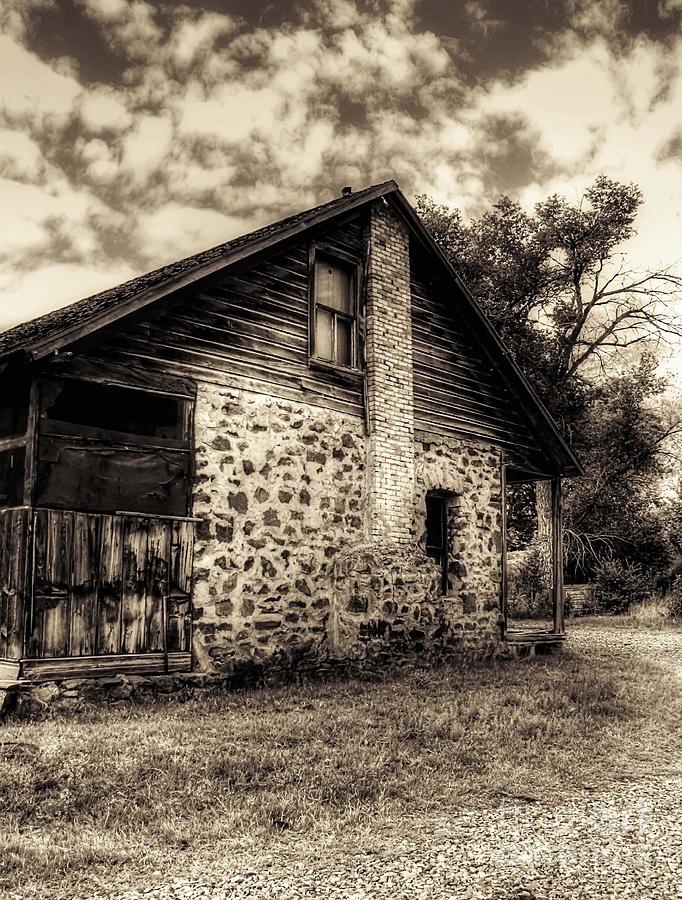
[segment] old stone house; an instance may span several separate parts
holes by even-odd
[[[316,667],[344,659],[378,666],[394,655],[488,654],[513,635],[504,634],[505,482],[550,480],[554,507],[554,630],[532,640],[558,640],[563,632],[561,605],[560,484],[580,470],[575,457],[489,324],[393,181],[333,200],[0,334],[0,679],[45,679],[113,672],[232,671],[241,667]]]

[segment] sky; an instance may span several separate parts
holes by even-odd
[[[0,330],[340,194],[344,184],[358,189],[393,177],[410,199],[421,192],[476,217],[505,192],[527,207],[557,191],[576,201],[598,173],[639,185],[646,199],[629,253],[638,265],[664,266],[682,260],[682,0],[306,0],[300,4],[242,0],[186,0],[182,3],[135,0],[1,0],[0,21]]]

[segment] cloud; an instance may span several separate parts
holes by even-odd
[[[95,88],[83,94],[80,102],[77,108],[83,125],[87,130],[94,134],[110,131],[124,131],[129,128],[132,123],[132,118],[123,101],[111,89]]]
[[[379,0],[370,4],[317,0],[279,27],[253,27],[235,16],[187,6],[120,0],[75,0],[90,25],[114,49],[122,67],[121,81],[105,85],[78,78],[78,42],[73,43],[74,58],[47,63],[29,50],[31,17],[42,0],[8,0],[11,14],[2,15],[6,34],[0,38],[0,75],[6,88],[0,172],[5,178],[4,221],[12,223],[0,240],[5,305],[25,301],[42,271],[46,280],[31,309],[63,302],[69,273],[73,298],[84,295],[78,268],[90,286],[94,272],[136,274],[336,195],[344,183],[357,187],[394,176],[407,193],[425,192],[475,215],[504,190],[530,204],[553,190],[581,190],[600,170],[622,180],[637,180],[656,203],[646,210],[644,232],[658,236],[667,229],[660,251],[670,249],[676,195],[682,193],[674,127],[682,99],[675,49],[644,39],[622,39],[618,9],[584,1],[571,3],[571,25],[551,38],[554,56],[513,77],[481,78],[475,88],[462,79],[446,39],[417,24],[414,0]],[[491,0],[470,0],[462,10],[474,37],[469,50],[482,52],[502,27]],[[660,224],[648,210],[665,212]]]
[[[74,106],[74,101],[82,89],[73,77],[65,76],[46,64],[7,35],[0,35],[0,82],[2,86],[2,93],[0,97],[0,110],[11,117],[35,120],[48,115],[62,117],[67,116]]]

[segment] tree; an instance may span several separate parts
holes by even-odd
[[[661,472],[661,448],[679,429],[679,421],[664,422],[652,406],[662,389],[651,352],[659,341],[682,333],[671,304],[680,294],[682,279],[670,269],[643,271],[629,266],[621,245],[631,237],[643,198],[636,185],[619,183],[601,175],[575,205],[555,194],[537,205],[529,215],[515,201],[503,196],[479,219],[465,223],[460,212],[437,204],[424,195],[417,198],[417,212],[494,324],[521,367],[576,448],[587,469],[587,477],[569,488],[565,508],[569,537],[569,563],[574,575],[593,571],[598,559],[614,555],[653,567],[662,565],[661,530],[652,511],[651,485]],[[528,535],[529,493],[517,491],[519,501],[512,510],[509,530],[518,538]],[[638,346],[646,352],[632,370],[631,348]],[[612,373],[616,359],[622,371],[616,379]]]
[[[417,211],[462,278],[480,302],[521,366],[560,422],[568,425],[583,401],[582,386],[593,380],[596,369],[603,371],[604,360],[640,343],[654,344],[663,337],[682,333],[670,306],[682,288],[682,279],[670,269],[643,271],[628,267],[621,245],[634,234],[634,223],[643,199],[637,186],[621,184],[601,175],[575,206],[557,194],[536,205],[534,215],[527,215],[516,201],[503,197],[479,219],[465,225],[459,211],[436,204],[423,194],[417,198]]]

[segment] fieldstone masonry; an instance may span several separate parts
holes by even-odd
[[[366,318],[367,420],[304,403],[281,400],[240,389],[199,383],[196,414],[196,483],[193,512],[198,518],[194,583],[194,653],[197,670],[228,675],[248,663],[272,671],[332,667],[344,659],[370,668],[408,657],[429,660],[462,654],[480,656],[495,652],[499,643],[499,607],[502,541],[500,454],[491,447],[414,433],[409,238],[406,227],[388,206],[379,202],[373,207],[369,226],[370,258],[366,284]],[[448,595],[442,596],[438,570],[423,550],[426,493],[437,488],[449,496],[450,571]]]

